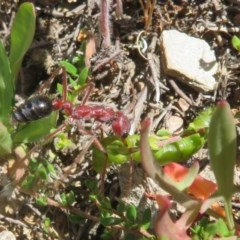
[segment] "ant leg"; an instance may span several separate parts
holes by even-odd
[[[84,134],[89,135],[93,137],[93,142],[96,147],[102,152],[105,154],[106,154],[106,151],[98,139],[92,131],[89,131],[81,127],[78,129],[80,129],[80,133],[81,132]]]
[[[83,98],[82,103],[82,105],[86,105],[85,104],[89,98],[90,95],[95,85],[94,83],[90,82],[87,87],[88,87],[88,88],[87,92]]]
[[[65,102],[67,101],[67,75],[65,67],[61,67],[62,71],[62,101]]]
[[[103,196],[104,194],[104,186],[106,175],[106,171],[107,167],[108,157],[107,153],[105,149],[98,139],[92,131],[89,131],[85,129],[80,126],[78,126],[80,131],[84,134],[88,134],[88,135],[92,136],[92,140],[94,145],[102,152],[104,153],[105,157],[103,169],[100,175],[100,192]]]
[[[60,69],[62,70],[62,95],[61,102],[64,103],[68,103],[67,98],[67,73],[65,67],[61,67]],[[83,96],[82,105],[86,105],[85,104],[89,98],[90,95],[95,85],[93,84],[95,83],[90,83],[85,87],[82,88],[85,89],[83,88],[88,88],[88,89],[84,97]]]
[[[64,67],[58,67],[46,81],[41,85],[37,91],[38,92],[42,94],[46,88],[47,88],[51,85],[58,75],[60,75],[63,70]]]

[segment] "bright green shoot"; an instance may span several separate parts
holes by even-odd
[[[22,4],[17,12],[12,26],[11,33],[11,44],[9,58],[12,74],[12,78],[14,83],[16,81],[22,61],[23,58],[25,54],[29,48],[32,42],[35,32],[36,18],[34,6],[32,3],[27,2]]]
[[[240,39],[235,35],[233,36],[231,41],[233,46],[236,50],[240,51]]]

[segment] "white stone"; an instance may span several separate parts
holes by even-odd
[[[189,36],[187,34],[180,32],[176,30],[166,30],[162,32],[160,40],[160,47],[164,70],[167,75],[175,77],[190,86],[199,91],[206,92],[214,90],[216,85],[216,80],[214,75],[217,73],[218,66],[214,52],[210,47],[204,40]]]

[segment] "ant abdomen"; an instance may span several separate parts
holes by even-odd
[[[35,96],[26,101],[22,104],[13,112],[12,117],[13,121],[20,122],[26,122],[40,119],[49,115],[53,111],[52,104],[52,100],[45,96]]]

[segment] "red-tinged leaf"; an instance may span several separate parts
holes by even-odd
[[[197,176],[191,186],[188,188],[187,192],[195,196],[197,199],[204,200],[208,198],[214,193],[215,193],[217,189],[217,185],[213,182],[206,179],[200,176]]]
[[[155,161],[148,141],[148,135],[151,122],[148,118],[147,120],[143,121],[142,124],[140,143],[141,163],[144,169],[149,176],[158,182],[161,188],[167,192],[177,201],[181,204],[188,209],[192,209],[192,205],[195,205],[202,204],[198,201],[196,201],[190,198],[189,195],[184,192],[181,191],[171,184],[167,178],[163,175],[161,166]]]
[[[164,178],[173,185],[179,190],[182,191],[189,187],[194,181],[197,176],[199,168],[199,166],[198,162],[196,162],[189,168],[187,168],[183,166],[176,163],[172,163],[168,164],[164,167]]]
[[[187,174],[188,170],[187,168],[179,164],[175,163],[170,163],[164,166],[164,173],[173,179],[178,182],[182,180],[185,176]]]
[[[160,209],[157,216],[154,226],[155,233],[158,238],[162,238],[164,237],[168,239],[169,240],[185,240],[192,239],[187,235],[186,228],[182,227],[182,225],[179,229],[179,221],[175,222],[173,222],[169,215],[168,210],[170,209],[171,205],[171,204],[168,198],[164,196],[160,195],[156,195],[156,199]]]
[[[196,175],[198,168],[198,163],[192,174],[191,173],[191,167],[190,169],[176,163],[169,163],[171,164],[167,164],[164,168],[164,174],[168,176],[170,179],[170,177],[175,181],[175,185],[178,189],[181,187],[188,187],[187,192],[195,197],[200,200],[204,200],[210,197],[217,189],[217,185],[211,181],[208,180],[198,175],[199,176]]]
[[[143,167],[146,172],[151,178],[155,179],[155,178],[157,174],[161,175],[161,170],[160,166],[156,166],[152,151],[149,144],[148,140],[149,130],[151,124],[151,120],[149,119],[147,119],[142,122],[142,124],[140,144],[141,159],[141,163]]]
[[[219,206],[218,202],[223,201],[223,197],[219,196],[216,193],[215,195],[217,196],[209,198],[203,201],[203,203],[199,212],[202,214],[205,213],[210,207],[213,210],[214,214],[213,216],[217,217],[221,217],[225,218],[226,215],[224,210],[223,208]]]
[[[226,218],[226,214],[225,211],[222,206],[220,206],[219,202],[216,202],[211,205],[211,209],[212,209],[223,218]]]

